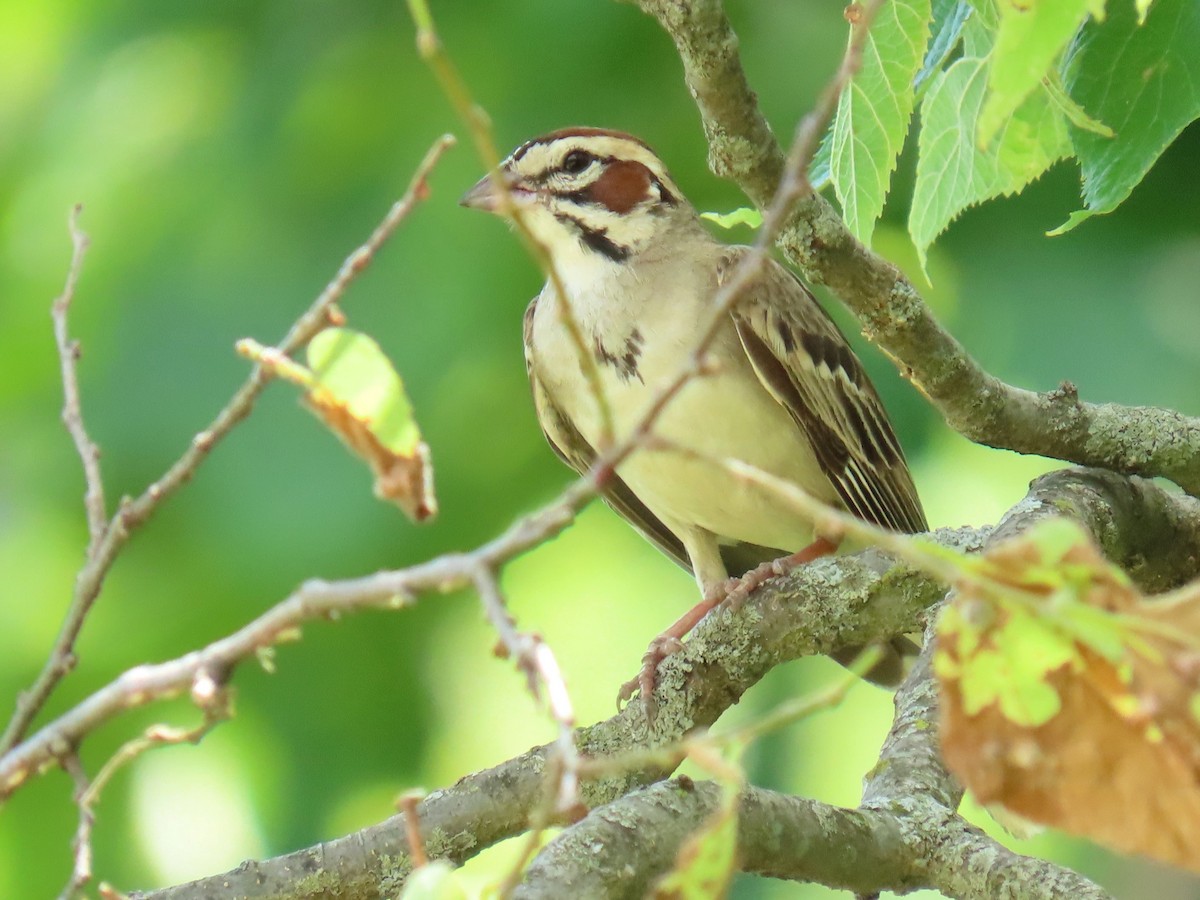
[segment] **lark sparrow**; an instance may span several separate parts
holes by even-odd
[[[729,314],[710,347],[711,371],[691,381],[665,406],[652,431],[666,442],[698,451],[693,455],[643,448],[626,459],[603,491],[607,502],[662,551],[693,573],[705,598],[651,644],[640,678],[622,691],[626,698],[636,685],[649,708],[656,664],[727,591],[729,578],[753,570],[761,581],[771,570],[754,567],[783,556],[794,564],[837,549],[785,502],[716,468],[702,456],[740,459],[868,521],[901,532],[924,531],[927,524],[900,445],[873,385],[840,332],[806,287],[790,272],[769,258],[759,279]],[[499,168],[527,228],[548,251],[598,371],[618,442],[632,431],[667,380],[677,373],[699,339],[706,306],[748,248],[724,245],[712,237],[653,151],[632,135],[594,128],[568,128],[525,142]],[[537,416],[552,448],[573,470],[587,472],[603,439],[603,417],[558,308],[563,301],[551,281],[525,310],[525,355]],[[462,205],[501,214],[507,209],[490,177],[484,177],[461,200]],[[873,680],[896,680],[901,672],[894,658],[872,672]]]

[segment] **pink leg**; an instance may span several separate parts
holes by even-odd
[[[753,591],[770,578],[786,574],[799,566],[836,551],[838,545],[824,538],[817,538],[812,544],[793,554],[762,564],[739,578],[732,578],[705,591],[704,598],[652,641],[643,657],[643,664],[638,676],[622,685],[618,697],[618,706],[627,701],[637,692],[641,698],[649,721],[653,724],[656,710],[653,697],[657,666],[662,660],[682,648],[682,640],[708,612],[723,602],[736,610]]]
[[[618,707],[629,700],[636,691],[641,697],[648,718],[652,724],[656,713],[653,697],[657,666],[665,658],[682,648],[682,639],[711,609],[720,604],[724,596],[707,595],[666,630],[653,639],[643,657],[641,669],[636,677],[623,684],[618,695]]]

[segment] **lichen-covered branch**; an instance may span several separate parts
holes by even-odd
[[[710,725],[749,688],[780,662],[869,642],[873,637],[916,628],[925,610],[944,596],[943,586],[873,549],[856,555],[822,560],[760,587],[739,610],[706,616],[682,651],[666,659],[659,668],[659,710],[652,734],[639,699],[614,717],[577,731],[576,743],[585,758],[602,758],[675,742],[693,729]],[[159,900],[204,897],[217,886],[241,886],[249,897],[317,897],[307,886],[330,883],[316,877],[328,868],[347,898],[375,897],[380,885],[408,871],[408,849],[401,815],[361,832],[271,860],[246,863],[236,871],[142,896]],[[544,790],[543,772],[553,745],[545,745],[490,769],[467,776],[453,786],[430,794],[419,806],[421,828],[428,854],[461,861],[500,840],[521,833]],[[591,809],[671,774],[658,766],[583,782],[580,795]],[[968,552],[981,548],[987,530],[947,529],[933,533],[938,542]],[[354,860],[358,867],[352,872],[342,860]],[[276,885],[270,892],[256,885]]]
[[[822,195],[810,193],[795,205],[791,224],[778,237],[779,246],[810,280],[830,286],[858,317],[866,335],[897,359],[902,371],[935,405],[953,428],[978,443],[1131,473],[1170,478],[1191,493],[1200,495],[1200,420],[1166,409],[1083,402],[1070,384],[1040,394],[1008,385],[986,372],[937,321],[916,290],[895,266],[870,251],[854,238],[832,205]],[[684,66],[685,79],[699,107],[709,145],[709,164],[717,175],[733,179],[760,208],[772,198],[783,169],[783,154],[758,106],[738,57],[737,40],[720,0],[636,0],[639,8],[656,18],[673,39]]]
[[[719,808],[721,789],[716,783],[695,783],[687,778],[661,782],[635,792],[597,810],[562,833],[541,852],[513,897],[522,900],[556,900],[570,895],[602,900],[640,900],[658,877],[668,871],[683,843]],[[895,817],[887,813],[846,809],[751,787],[743,791],[738,808],[738,858],[742,870],[792,880],[810,881],[863,894],[906,885],[910,850],[904,843]]]
[[[739,611],[707,616],[682,651],[660,665],[659,713],[652,734],[637,700],[615,717],[577,731],[576,742],[585,758],[611,757],[676,741],[695,728],[710,725],[771,667],[795,657],[824,653],[918,626],[926,609],[945,593],[936,582],[874,549],[852,556],[821,560],[762,586]],[[890,837],[874,814],[903,817],[899,826],[910,867],[896,886],[934,885],[952,896],[987,896],[1003,880],[1031,878],[1031,897],[1101,897],[1093,886],[1062,868],[1011,853],[957,817],[958,790],[937,755],[936,691],[921,667],[898,695],[898,718],[864,796],[870,816],[798,801],[782,810],[795,824],[828,814],[831,829],[866,827],[864,853],[879,852],[881,876],[888,873]],[[1126,567],[1144,589],[1155,590],[1195,577],[1200,565],[1200,502],[1144,480],[1073,468],[1041,477],[1005,521],[1004,534],[1047,514],[1073,515],[1093,533],[1114,561]],[[245,864],[235,871],[141,896],[158,900],[206,897],[217,887],[250,897],[318,898],[334,883],[346,898],[372,897],[395,890],[411,868],[403,818],[398,816],[360,832],[279,858]],[[432,793],[419,805],[421,830],[429,855],[460,862],[496,842],[523,832],[545,789],[543,773],[552,747],[548,745],[467,777],[451,787]],[[583,782],[580,795],[593,811],[669,774],[668,767],[651,766]],[[809,877],[801,843],[797,861],[775,860],[776,868],[750,864],[755,852],[770,856],[768,844],[745,850],[748,869],[782,877]],[[960,529],[935,532],[937,542],[966,551],[980,550],[988,532]],[[852,889],[867,889],[868,872],[861,883],[845,885]]]

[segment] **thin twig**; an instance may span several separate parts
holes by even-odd
[[[70,752],[61,758],[61,766],[71,777],[75,784],[73,798],[79,810],[79,821],[72,843],[74,861],[70,880],[60,895],[60,900],[71,900],[93,877],[93,856],[91,838],[95,820],[93,808],[86,800],[90,786],[90,782],[76,752]]]
[[[560,668],[551,649],[539,635],[524,633],[517,630],[492,568],[481,565],[476,569],[473,580],[488,618],[497,632],[505,655],[513,659],[526,676],[528,689],[536,701],[543,702],[558,728],[558,738],[555,746],[561,765],[554,804],[557,812],[564,813],[577,807],[580,803],[578,789],[580,760],[574,737],[575,714]]]
[[[83,466],[86,487],[84,501],[89,530],[88,556],[93,555],[107,528],[107,512],[98,446],[90,437],[83,420],[77,373],[77,366],[80,355],[80,344],[69,337],[68,317],[82,269],[83,260],[90,242],[86,234],[80,229],[78,220],[83,206],[78,204],[72,208],[68,221],[73,250],[64,290],[53,303],[51,311],[54,331],[60,362],[64,396],[62,419],[75,445]]]
[[[405,832],[413,869],[421,868],[428,863],[428,858],[420,829],[419,804],[424,798],[423,792],[417,791],[407,791],[397,799],[397,807],[403,815]]]
[[[104,526],[102,540],[94,541],[85,564],[76,577],[72,600],[46,663],[30,688],[18,696],[13,715],[0,739],[0,754],[11,750],[25,734],[30,724],[60,681],[75,664],[74,643],[116,557],[134,531],[151,517],[161,503],[189,481],[214,447],[251,412],[253,405],[271,378],[261,366],[256,366],[245,382],[207,428],[197,434],[180,458],[136,499],[123,498],[113,518]],[[345,260],[338,272],[305,313],[292,326],[277,348],[287,354],[304,344],[328,324],[331,312],[352,281],[367,267],[385,241],[428,194],[427,177],[445,151],[455,144],[452,135],[445,135],[436,140],[417,169],[404,196],[394,204],[367,241]]]
[[[417,50],[434,71],[450,101],[469,129],[478,153],[503,201],[505,213],[511,218],[524,244],[550,282],[561,301],[556,308],[573,346],[577,361],[599,413],[601,448],[607,447],[615,437],[614,420],[597,363],[583,333],[570,296],[549,251],[536,237],[526,222],[521,208],[513,201],[509,184],[499,169],[501,158],[496,148],[489,118],[484,110],[475,102],[440,40],[426,0],[408,0],[411,17],[417,26]]]

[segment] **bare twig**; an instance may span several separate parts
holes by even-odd
[[[419,804],[424,798],[423,792],[415,791],[410,791],[403,794],[398,798],[397,805],[403,815],[406,837],[413,868],[419,868],[429,863],[420,829]]]
[[[198,743],[213,727],[230,716],[228,692],[208,675],[200,674],[193,683],[193,697],[204,710],[204,721],[189,730],[159,724],[150,727],[139,737],[125,743],[103,766],[94,779],[89,780],[75,750],[60,757],[59,762],[75,781],[76,787],[74,799],[79,811],[79,823],[73,843],[74,863],[71,879],[59,900],[71,900],[93,877],[91,837],[95,821],[95,808],[101,792],[118,770],[149,749],[159,746],[183,743]]]
[[[101,540],[95,541],[95,531],[86,563],[77,575],[72,599],[48,660],[30,688],[18,697],[15,710],[0,740],[0,754],[12,749],[23,736],[36,715],[64,675],[74,666],[74,643],[116,557],[133,532],[153,514],[161,503],[191,479],[208,454],[232,429],[249,415],[270,376],[259,365],[207,428],[197,434],[180,458],[136,499],[123,498],[113,518],[104,526]],[[395,203],[367,241],[345,260],[338,272],[305,313],[292,326],[278,347],[285,354],[297,349],[328,324],[330,314],[350,283],[367,267],[378,250],[428,192],[426,180],[433,167],[455,140],[446,134],[435,142],[417,169],[404,196]],[[67,296],[68,302],[74,280],[69,276]],[[77,272],[78,264],[73,260],[71,272]],[[82,253],[77,244],[76,259]],[[64,357],[64,378],[68,374]]]
[[[579,805],[578,785],[579,755],[574,739],[575,714],[561,671],[551,649],[539,635],[517,631],[492,569],[480,565],[475,571],[473,580],[488,618],[499,635],[500,646],[505,656],[513,659],[526,676],[529,691],[537,701],[543,702],[558,728],[559,736],[556,744],[560,766],[555,802],[556,811],[564,813]]]
[[[89,780],[76,753],[72,752],[63,756],[61,760],[62,767],[71,777],[75,784],[73,798],[79,810],[79,821],[72,843],[74,861],[70,880],[60,895],[60,900],[71,900],[91,879],[93,875],[92,863],[93,859],[91,837],[95,819],[94,811],[86,799],[90,786]]]
[[[77,374],[77,365],[80,354],[80,344],[69,337],[68,317],[82,269],[83,259],[89,244],[88,236],[80,229],[78,220],[83,206],[78,204],[72,210],[68,219],[73,251],[63,292],[52,304],[52,316],[57,347],[60,359],[64,398],[62,419],[75,445],[83,466],[86,487],[84,500],[89,529],[88,555],[91,556],[102,539],[107,525],[107,512],[98,446],[90,437],[84,423]]]

